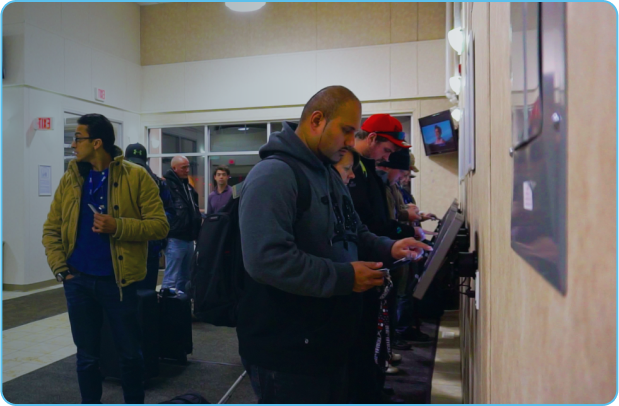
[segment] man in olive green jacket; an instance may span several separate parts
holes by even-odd
[[[140,347],[140,331],[137,317],[138,299],[135,283],[146,276],[147,241],[165,238],[169,230],[158,188],[149,174],[139,166],[124,160],[120,149],[114,146],[115,139],[113,127],[107,118],[96,113],[80,117],[72,145],[76,159],[71,161],[56,190],[49,214],[43,228],[43,241],[49,265],[58,281],[64,284],[73,339],[77,347],[77,374],[83,403],[101,403],[102,387],[99,367],[100,335],[104,311],[108,318],[112,334],[120,356],[122,386],[125,403],[144,403],[144,393],[142,385],[143,363]]]

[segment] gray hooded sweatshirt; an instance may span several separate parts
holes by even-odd
[[[262,159],[274,154],[287,154],[298,161],[311,186],[311,206],[297,219],[297,185],[293,170],[284,162],[274,159],[263,160],[252,169],[244,183],[240,201],[239,216],[244,265],[247,272],[245,291],[239,306],[239,320],[237,329],[241,356],[251,363],[264,368],[295,373],[320,374],[343,366],[362,306],[359,295],[353,294],[354,272],[351,262],[358,260],[358,252],[362,250],[375,260],[390,262],[393,240],[371,234],[360,221],[347,188],[331,165],[323,163],[295,134],[296,124],[286,122],[282,132],[272,134],[267,144],[260,149]]]

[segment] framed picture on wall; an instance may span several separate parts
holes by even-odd
[[[466,154],[466,173],[475,171],[475,66],[474,62],[475,58],[474,47],[474,35],[471,31],[468,38],[467,51],[465,84],[466,94],[465,93],[467,107],[465,112],[466,120],[467,143]]]

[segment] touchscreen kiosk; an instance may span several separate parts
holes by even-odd
[[[415,288],[413,297],[417,299],[422,299],[434,279],[440,270],[445,260],[447,255],[453,244],[460,229],[464,222],[464,216],[456,211],[452,216],[449,216],[452,212],[450,207],[450,211],[446,217],[445,222],[442,226],[432,251],[426,261],[423,272]]]
[[[437,245],[442,238],[446,230],[446,226],[452,221],[454,217],[458,212],[458,207],[457,200],[454,201],[445,214],[439,223],[438,232],[437,236],[436,236],[431,240],[433,244]]]

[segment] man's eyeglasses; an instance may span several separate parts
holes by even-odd
[[[74,143],[78,143],[80,140],[95,139],[95,137],[73,137],[73,141]]]

